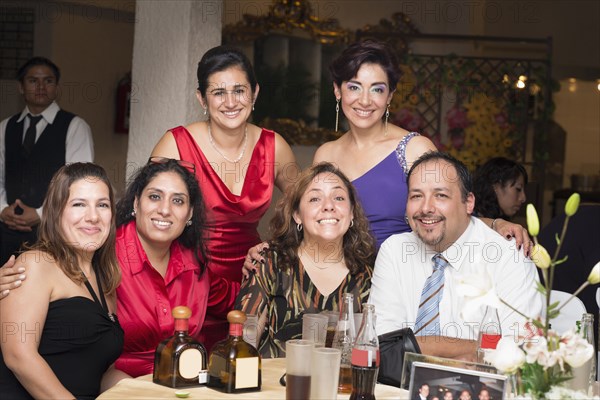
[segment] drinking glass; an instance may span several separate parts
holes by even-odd
[[[327,316],[320,314],[303,314],[302,331],[302,339],[306,340],[310,340],[314,342],[317,347],[324,347],[327,333],[327,329],[329,320]]]
[[[340,370],[341,350],[321,347],[317,347],[312,350],[311,369],[312,371],[310,396],[311,400],[322,399],[331,399],[335,400],[337,397],[339,374]]]
[[[298,339],[286,341],[286,400],[308,400],[311,386],[311,356],[314,345],[313,341]]]
[[[339,317],[339,311],[322,311],[320,315],[326,315],[328,318],[328,323],[327,330],[326,334],[325,347],[331,348],[332,346]]]

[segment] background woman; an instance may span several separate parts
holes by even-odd
[[[259,332],[263,332],[259,342],[259,349],[263,357],[280,357],[285,354],[284,345],[286,340],[301,337],[302,314],[306,312],[314,313],[326,310],[338,310],[344,293],[354,293],[355,311],[360,313],[362,304],[368,297],[375,254],[374,240],[368,232],[368,223],[358,202],[353,188],[347,178],[330,163],[320,163],[305,171],[294,185],[288,189],[278,204],[270,225],[273,235],[263,263],[259,264],[257,272],[244,282],[235,306],[249,314],[259,315]],[[268,329],[263,330],[266,320]]]
[[[3,361],[0,365],[0,390],[3,398],[96,398],[100,392],[101,377],[120,354],[123,342],[123,333],[114,315],[116,307],[115,289],[119,283],[120,273],[115,255],[114,199],[112,189],[105,171],[99,166],[89,163],[73,163],[61,168],[52,179],[46,197],[39,232],[39,240],[32,248],[18,256],[17,263],[28,275],[27,284],[0,302],[0,320],[3,327],[16,326],[14,334],[4,334],[1,343]]]
[[[523,166],[516,162],[503,157],[497,157],[491,159],[477,169],[474,175],[474,191],[476,202],[475,207],[475,211],[478,216],[494,219],[499,218],[510,220],[519,210],[526,200],[525,187],[528,181],[528,176],[526,171]]]

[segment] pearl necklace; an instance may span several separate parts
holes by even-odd
[[[231,159],[226,156],[216,145],[214,141],[213,137],[211,133],[211,127],[209,123],[208,126],[208,131],[210,144],[211,144],[215,151],[227,161],[233,163],[238,163],[243,157],[245,153],[247,145],[247,124],[246,124],[244,132],[244,138],[243,147],[241,152],[238,157],[234,160]]]

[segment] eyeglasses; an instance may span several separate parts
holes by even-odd
[[[191,162],[185,160],[181,160],[163,157],[157,156],[153,156],[148,159],[148,163],[159,164],[164,164],[172,161],[177,163],[180,166],[186,169],[190,172],[195,175],[196,169],[195,164]]]

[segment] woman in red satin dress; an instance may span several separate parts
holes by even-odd
[[[219,45],[205,53],[198,65],[198,88],[196,96],[208,120],[193,123],[185,127],[181,126],[168,130],[155,147],[151,155],[190,161],[196,165],[196,175],[207,206],[209,235],[208,240],[209,261],[208,268],[215,274],[236,282],[241,282],[244,259],[249,248],[260,242],[257,227],[260,219],[269,208],[274,185],[283,191],[295,178],[299,171],[290,147],[278,133],[247,123],[260,90],[252,67],[246,56],[237,50]],[[207,321],[203,329],[205,346],[209,347],[216,341],[227,335],[226,320]]]

